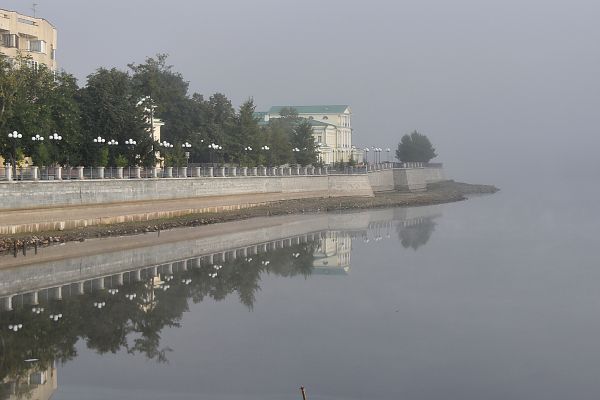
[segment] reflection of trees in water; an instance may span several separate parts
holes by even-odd
[[[416,223],[408,225],[399,224],[397,227],[398,236],[404,248],[411,248],[415,250],[424,245],[428,242],[434,230],[436,225],[432,218],[423,218]]]
[[[315,242],[310,242],[232,260],[216,262],[221,268],[216,270],[214,265],[205,265],[176,272],[169,276],[163,274],[160,286],[155,286],[153,277],[147,276],[138,281],[125,282],[114,296],[106,289],[80,295],[64,296],[62,300],[51,300],[40,305],[46,309],[42,314],[32,313],[32,306],[23,305],[11,311],[0,312],[0,399],[4,399],[18,392],[26,398],[31,388],[23,383],[31,372],[46,370],[55,361],[64,363],[77,356],[75,345],[80,340],[85,341],[86,345],[100,354],[113,353],[124,350],[131,354],[144,354],[147,358],[162,362],[167,362],[168,348],[161,348],[161,333],[164,327],[178,327],[184,312],[188,311],[188,297],[197,304],[207,297],[219,301],[236,291],[240,300],[249,310],[253,310],[261,275],[265,273],[284,277],[305,276],[311,275]],[[14,323],[23,323],[23,328],[17,332],[8,331],[7,327]],[[48,316],[53,313],[63,313],[63,318],[58,322],[52,321]],[[106,306],[101,309],[95,307],[94,302],[105,302]],[[136,294],[132,301],[125,296]]]

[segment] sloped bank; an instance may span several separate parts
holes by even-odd
[[[40,233],[35,235],[28,234],[5,236],[0,239],[0,252],[21,251],[25,247],[41,246],[69,241],[80,241],[89,238],[138,234],[187,226],[197,226],[250,218],[259,216],[323,212],[340,210],[419,206],[452,202],[464,200],[471,194],[481,194],[494,193],[500,189],[490,185],[476,185],[450,181],[446,181],[428,185],[428,190],[416,193],[398,192],[377,193],[374,197],[356,197],[310,198],[279,201],[256,207],[237,210],[198,214],[191,214],[173,218],[99,226],[93,226],[57,232]]]

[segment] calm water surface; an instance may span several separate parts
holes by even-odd
[[[529,194],[507,191],[441,206],[315,217],[278,229],[179,244],[166,250],[156,246],[133,255],[126,252],[104,255],[108,274],[102,280],[84,275],[92,260],[83,258],[70,266],[64,282],[44,284],[43,270],[22,275],[18,289],[4,285],[0,377],[4,382],[0,398],[18,398],[17,392],[53,399],[300,399],[299,386],[306,386],[309,399],[592,399],[600,397],[600,308],[596,192],[589,188],[582,196],[549,196],[532,189]],[[143,262],[139,265],[119,266],[119,257]],[[42,288],[34,300],[26,285]],[[23,323],[19,332],[8,331],[8,324]],[[48,315],[63,314],[56,323]],[[39,314],[31,312],[35,306],[45,309]],[[227,251],[217,247],[235,246]]]

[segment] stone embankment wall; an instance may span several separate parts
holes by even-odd
[[[350,175],[281,176],[251,177],[225,177],[166,179],[89,180],[5,182],[0,184],[0,210],[42,208],[84,205],[192,198],[218,196],[244,195],[260,193],[295,193],[301,199],[303,192],[312,197],[318,194],[324,197],[363,196],[374,196],[367,174]]]
[[[369,182],[374,192],[397,191],[409,191],[414,192],[426,190],[427,184],[438,182],[445,180],[443,169],[440,165],[431,167],[427,166],[423,167],[419,167],[402,168],[386,169],[375,171],[369,173]]]
[[[445,180],[442,167],[431,167],[411,166],[406,168],[382,168],[378,170],[371,170],[368,174],[285,176],[259,176],[209,177],[161,179],[118,179],[51,181],[17,181],[0,183],[0,210],[18,210],[72,206],[107,204],[147,201],[259,194],[291,194],[293,198],[321,197],[373,196],[375,192],[394,191],[425,191],[427,184]]]

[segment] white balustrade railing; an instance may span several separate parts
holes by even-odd
[[[335,175],[354,175],[394,168],[421,168],[429,166],[423,163],[380,163],[358,166],[266,166],[247,167],[223,166],[156,167],[147,168],[135,166],[129,167],[88,167],[78,166],[74,167],[52,166],[30,166],[13,168],[9,163],[0,167],[0,182],[15,181],[55,181],[78,180],[110,180],[133,179],[191,179],[214,178],[277,177],[312,176]]]

